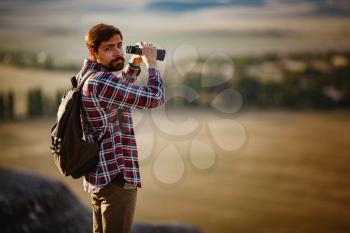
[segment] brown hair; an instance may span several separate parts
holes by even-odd
[[[123,41],[123,37],[121,31],[117,28],[112,25],[110,25],[101,23],[92,27],[88,32],[85,37],[85,39],[86,45],[88,49],[93,48],[95,52],[97,52],[99,47],[103,41],[106,41],[116,34],[119,34]]]

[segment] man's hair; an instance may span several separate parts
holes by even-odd
[[[112,25],[104,24],[103,22],[92,27],[88,32],[85,37],[85,39],[86,45],[88,49],[93,48],[95,52],[97,52],[99,47],[103,41],[106,41],[116,34],[120,35],[120,36],[123,41],[123,37],[121,31],[117,28]]]

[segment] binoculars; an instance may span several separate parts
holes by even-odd
[[[142,51],[141,48],[140,48],[136,45],[134,46],[127,46],[126,49],[126,53],[131,54],[142,55]],[[166,51],[162,49],[157,49],[157,58],[155,59],[162,61],[163,61],[165,57]]]

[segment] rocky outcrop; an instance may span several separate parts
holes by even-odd
[[[91,221],[92,222],[90,213],[68,189],[60,182],[25,173],[6,170],[0,170],[0,182],[1,186],[0,197],[0,211],[1,233],[65,233],[92,233]]]
[[[143,223],[139,223],[133,225],[132,233],[201,233],[198,229],[193,226],[181,223],[147,223],[141,224]]]

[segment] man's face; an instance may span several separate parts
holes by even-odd
[[[97,53],[92,49],[90,50],[90,54],[96,62],[102,65],[112,71],[118,71],[122,69],[123,69],[125,60],[124,58],[124,54],[122,42],[121,38],[119,34],[116,34],[109,39],[110,40],[104,41],[102,42],[99,47]]]

